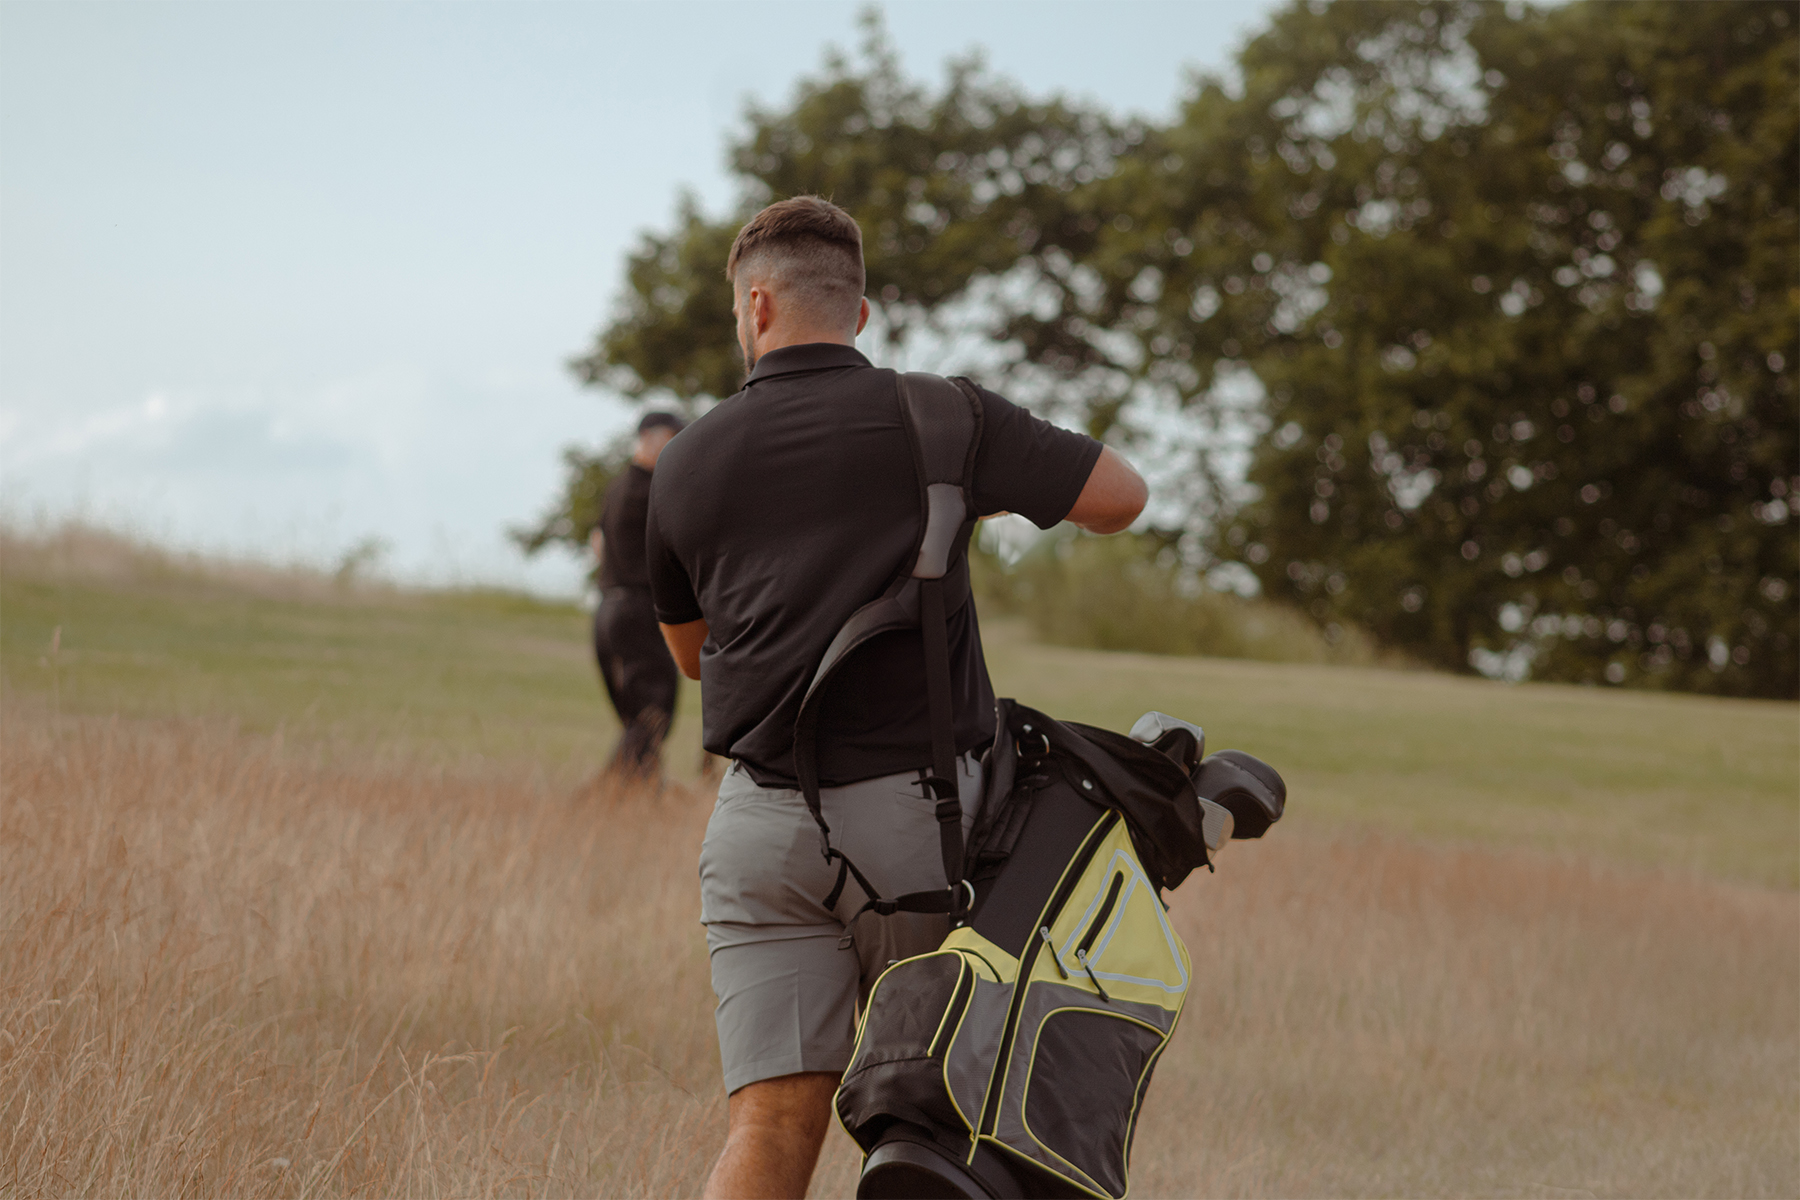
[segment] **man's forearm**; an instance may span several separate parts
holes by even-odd
[[[678,625],[659,624],[659,628],[676,664],[685,676],[697,682],[700,678],[700,650],[709,634],[709,628],[705,618]]]

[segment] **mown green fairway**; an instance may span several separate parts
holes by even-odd
[[[1211,748],[1240,747],[1270,760],[1289,780],[1295,825],[1355,825],[1408,835],[1501,842],[1783,887],[1800,886],[1800,706],[1554,686],[1510,686],[1426,673],[1091,652],[1034,645],[1008,624],[987,629],[988,654],[998,690],[1056,715],[1124,729],[1143,710],[1158,708],[1206,726]],[[585,614],[575,607],[499,593],[338,592],[322,581],[301,588],[175,569],[68,570],[11,550],[0,574],[0,681],[9,702],[131,716],[231,716],[245,727],[359,752],[374,749],[444,761],[476,756],[533,760],[560,774],[584,774],[600,766],[617,730],[588,658]],[[685,684],[669,762],[676,775],[692,775],[698,760],[698,688]]]
[[[151,716],[229,715],[250,731],[273,732],[346,749],[378,748],[432,760],[535,758],[555,770],[584,770],[601,761],[618,729],[598,684],[587,645],[586,616],[575,606],[492,592],[314,594],[288,598],[191,576],[109,583],[86,579],[44,579],[9,570],[0,579],[0,679],[9,693],[74,712]],[[59,626],[61,648],[53,661],[48,650]],[[682,731],[697,748],[697,728]]]
[[[1288,780],[1295,821],[1367,824],[1410,834],[1511,843],[1791,887],[1800,884],[1800,705],[1552,685],[1509,685],[1432,673],[1074,651],[1001,638],[991,639],[989,655],[997,685],[1060,716],[1122,728],[1146,707],[1157,707],[1205,726],[1211,750],[1239,746],[1276,764]]]

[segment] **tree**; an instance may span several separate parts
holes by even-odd
[[[646,236],[628,260],[624,301],[589,353],[571,364],[581,379],[637,397],[658,396],[693,409],[736,392],[744,378],[723,268],[733,237],[749,215],[776,197],[809,193],[836,198],[863,228],[869,293],[890,339],[960,330],[975,321],[991,341],[1014,348],[1008,365],[1055,377],[1075,411],[1103,410],[1109,380],[1093,374],[1104,360],[1085,338],[1078,300],[1109,208],[1095,187],[1144,136],[1143,128],[1055,98],[1035,103],[986,73],[977,58],[951,62],[944,88],[936,92],[904,79],[876,15],[870,14],[860,65],[833,51],[821,76],[800,81],[791,104],[780,110],[750,109],[746,134],[729,152],[744,193],[737,213],[711,222],[684,198],[673,234]]]
[[[1796,11],[1783,4],[1576,5],[1545,11],[1476,4],[1291,7],[1244,53],[1245,97],[1235,105],[1202,91],[1169,141],[1187,152],[1160,193],[1171,228],[1214,230],[1206,254],[1169,262],[1160,328],[1171,341],[1215,304],[1188,342],[1197,361],[1242,360],[1266,386],[1272,434],[1259,442],[1248,477],[1257,494],[1214,528],[1216,552],[1249,564],[1269,594],[1294,597],[1323,620],[1354,619],[1387,640],[1454,668],[1474,660],[1552,678],[1787,696],[1797,693],[1796,546],[1788,520],[1797,456],[1792,369],[1796,323]]]
[[[1171,512],[1204,564],[1242,563],[1270,596],[1295,600],[1326,627],[1349,621],[1440,665],[1564,679],[1792,697],[1800,688],[1793,516],[1800,513],[1794,382],[1799,311],[1796,9],[1792,2],[1573,4],[1549,10],[1448,0],[1291,5],[1241,54],[1242,94],[1202,76],[1169,126],[1119,120],[1061,98],[1033,101],[971,60],[955,62],[938,92],[904,80],[873,18],[860,64],[835,56],[779,110],[753,110],[731,157],[745,190],[741,211],[715,223],[684,201],[673,233],[647,236],[628,264],[625,302],[576,369],[586,381],[702,407],[742,381],[722,263],[740,221],[772,197],[815,191],[843,202],[865,229],[871,298],[897,341],[971,330],[1004,349],[981,370],[992,385],[1113,441],[1168,450],[1170,428],[1187,426],[1184,506]]]

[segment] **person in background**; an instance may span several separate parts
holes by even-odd
[[[597,561],[601,601],[593,620],[593,649],[605,689],[624,729],[607,770],[611,774],[631,779],[653,779],[661,774],[661,746],[671,723],[678,687],[677,669],[658,627],[646,569],[645,528],[653,469],[664,448],[683,427],[682,419],[669,412],[649,412],[639,422],[632,458],[607,489],[599,521],[589,537]]]

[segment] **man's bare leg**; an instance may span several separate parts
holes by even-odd
[[[730,1094],[727,1142],[711,1174],[704,1193],[708,1200],[800,1200],[806,1193],[830,1119],[831,1101],[840,1079],[836,1074],[811,1072],[778,1077],[747,1085]]]

